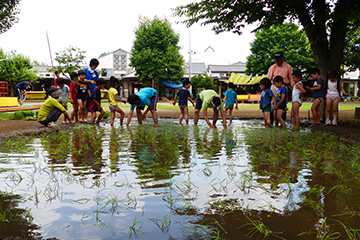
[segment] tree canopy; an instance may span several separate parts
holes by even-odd
[[[307,39],[304,31],[300,30],[298,26],[292,23],[284,23],[286,24],[272,26],[268,29],[263,29],[258,31],[255,36],[255,40],[251,44],[251,55],[247,57],[246,68],[246,74],[250,75],[263,74],[267,74],[268,68],[274,64],[274,55],[276,52],[283,51],[285,58],[285,62],[289,63],[295,70],[309,70],[314,67],[315,63],[308,39]]]
[[[36,73],[32,70],[33,66],[29,58],[15,52],[12,52],[6,55],[1,48],[0,50],[0,79],[3,81],[7,81],[11,83],[11,84],[15,84],[24,81],[34,81],[38,79]]]
[[[195,90],[195,91],[199,88],[209,89],[216,90],[217,90],[217,86],[214,82],[214,79],[210,77],[206,74],[198,74],[194,76],[193,75],[191,82],[193,90]]]
[[[21,0],[0,0],[0,33],[3,33],[10,29],[14,24],[18,22],[18,15],[20,11],[17,7],[20,1]]]
[[[184,60],[180,52],[180,46],[178,46],[180,37],[172,28],[170,22],[166,19],[161,19],[155,16],[154,19],[142,18],[139,21],[139,26],[135,32],[135,40],[131,52],[132,56],[130,58],[130,66],[134,67],[139,80],[145,85],[150,84],[153,79],[156,84],[163,80],[168,80],[174,83],[179,83],[185,71],[184,66]]]
[[[85,59],[85,55],[86,51],[81,51],[79,47],[69,46],[63,50],[59,53],[55,53],[56,55],[55,59],[59,64],[59,65],[47,70],[54,71],[58,71],[61,73],[67,73],[69,74],[74,71],[79,70],[82,68],[80,65],[83,61]]]
[[[213,29],[216,33],[230,31],[241,34],[241,29],[247,24],[257,24],[257,30],[262,29],[267,29],[274,25],[282,24],[285,20],[298,20],[303,27],[311,46],[317,66],[319,67],[323,76],[330,70],[339,70],[343,57],[345,45],[345,39],[348,29],[349,22],[358,27],[360,24],[360,1],[356,0],[294,0],[290,1],[276,0],[216,0],[212,1],[203,0],[175,8],[175,15],[188,17],[183,22],[188,26],[200,21],[202,25],[214,24]]]

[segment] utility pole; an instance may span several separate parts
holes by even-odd
[[[191,27],[189,27],[189,80],[191,83],[191,73],[192,57],[191,42]]]

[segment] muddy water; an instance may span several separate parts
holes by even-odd
[[[151,125],[111,128],[106,124],[99,129],[83,125],[69,131],[43,137],[23,138],[9,142],[0,147],[0,238],[16,236],[28,238],[89,239],[256,239],[350,239],[359,239],[360,224],[358,162],[359,147],[342,145],[335,138],[305,131],[296,134],[275,129],[271,131],[263,130],[262,120],[236,121],[228,128],[209,129],[206,125],[182,127],[177,124],[177,120],[160,120],[160,127],[154,129]]]

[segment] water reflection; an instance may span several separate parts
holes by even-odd
[[[24,201],[20,195],[16,194],[11,194],[4,192],[0,191],[0,239],[10,238],[13,239],[17,237],[23,239],[37,239],[41,237],[41,233],[35,232],[41,228],[33,223],[33,217],[31,216],[30,209],[19,208],[19,204]]]

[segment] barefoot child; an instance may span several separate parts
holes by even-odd
[[[126,101],[124,100],[119,99],[118,94],[117,88],[119,84],[118,79],[112,76],[110,78],[110,87],[108,91],[108,94],[109,108],[111,112],[111,118],[110,123],[112,127],[114,125],[114,121],[116,114],[116,112],[120,113],[120,125],[122,126],[125,114],[120,107],[117,106],[117,100],[126,104]]]
[[[311,110],[313,117],[313,121],[308,123],[313,124],[320,124],[320,104],[323,102],[325,93],[324,88],[324,81],[321,77],[320,74],[320,70],[317,68],[313,68],[310,72],[310,76],[314,81],[314,87],[306,86],[307,91],[308,90],[313,91],[313,95],[314,101],[312,105]]]
[[[261,93],[260,108],[261,110],[262,108],[263,115],[265,122],[265,128],[269,128],[271,124],[270,114],[271,110],[271,102],[274,95],[273,94],[272,90],[270,89],[272,84],[270,80],[267,78],[263,78],[260,82],[260,87],[262,91]]]
[[[325,89],[327,89],[326,100],[326,119],[325,124],[328,125],[337,125],[337,119],[338,105],[340,101],[340,92],[344,93],[343,94],[348,96],[348,95],[343,88],[340,80],[340,76],[338,72],[334,71],[330,71],[328,75],[328,79],[325,85]],[[331,123],[330,116],[331,104],[333,104],[333,119]]]
[[[93,91],[89,104],[89,113],[90,111],[92,115],[91,120],[91,125],[94,125],[96,117],[96,112],[100,112],[100,114],[97,119],[96,123],[98,126],[100,122],[105,113],[105,112],[101,106],[101,92],[100,90],[104,88],[105,84],[105,80],[102,78],[98,78],[96,81],[96,86]]]
[[[300,71],[294,71],[292,74],[292,79],[295,84],[293,87],[292,94],[292,108],[291,113],[293,125],[293,130],[297,132],[300,128],[300,122],[299,109],[302,104],[301,97],[306,91],[303,86],[301,81],[302,77],[302,75]]]
[[[228,109],[229,111],[229,115],[230,123],[232,123],[232,112],[234,105],[235,100],[236,102],[236,107],[234,108],[238,109],[238,105],[237,94],[234,90],[234,85],[233,83],[229,83],[227,88],[228,88],[226,92],[225,91],[225,96],[223,104],[225,105],[225,113],[226,115]]]
[[[71,114],[71,121],[79,122],[78,121],[78,110],[77,93],[78,75],[76,72],[72,72],[70,75],[71,81],[70,86],[70,90],[69,95],[71,103],[73,106],[73,110]]]
[[[79,107],[79,122],[87,122],[86,115],[86,108],[87,98],[91,96],[89,83],[85,81],[86,73],[84,70],[79,70],[78,73],[78,77],[81,79],[78,81],[77,90],[77,99]]]
[[[57,87],[62,91],[62,95],[61,95],[58,100],[61,105],[67,110],[68,110],[67,105],[68,100],[69,102],[69,86],[65,84],[65,80],[62,78],[58,78],[56,79]],[[72,123],[73,121],[72,122],[70,118],[68,119],[65,115],[64,120],[62,123],[68,123],[66,122]]]
[[[191,84],[189,80],[185,80],[181,83],[183,84],[183,88],[178,91],[175,96],[173,104],[175,107],[177,97],[179,97],[179,107],[181,111],[181,114],[179,120],[180,124],[182,124],[183,117],[185,116],[186,125],[188,125],[188,118],[189,120],[188,113],[188,99],[192,104],[194,107],[194,102],[192,101],[190,93],[188,89],[190,88],[190,84]]]
[[[275,85],[278,89],[277,93],[276,91],[276,96],[273,97],[274,101],[276,97],[276,103],[274,106],[275,110],[275,114],[276,120],[275,125],[277,125],[277,122],[281,122],[280,123],[284,129],[286,126],[284,119],[283,120],[282,115],[286,106],[287,100],[287,89],[285,85],[282,77],[278,75],[278,76],[275,77],[273,81]]]

